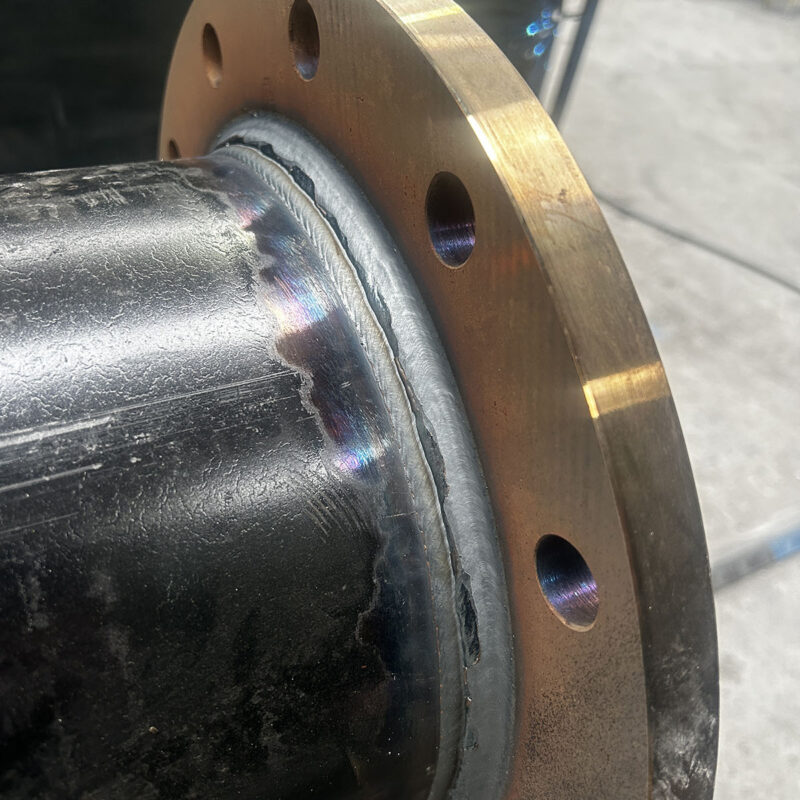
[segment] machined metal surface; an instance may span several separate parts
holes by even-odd
[[[165,163],[10,178],[3,186],[0,407],[0,504],[10,677],[2,686],[13,714],[4,781],[21,796],[59,796],[60,788],[118,796],[206,796],[505,798],[711,798],[716,750],[717,672],[713,606],[702,525],[688,461],[664,372],[628,275],[591,194],[553,126],[518,73],[456,4],[443,0],[196,0],[178,39],[165,95],[160,147]]]

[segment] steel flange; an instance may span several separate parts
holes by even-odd
[[[456,376],[480,454],[505,558],[514,634],[516,727],[506,797],[710,797],[716,748],[716,658],[712,600],[701,518],[685,449],[661,362],[626,269],[591,192],[554,127],[519,75],[478,27],[454,3],[437,0],[369,1],[197,0],[186,19],[174,56],[165,98],[161,137],[161,155],[203,155],[224,123],[245,111],[271,108],[296,120],[333,151],[363,188],[400,246],[427,303]]]

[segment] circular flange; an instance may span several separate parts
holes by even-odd
[[[452,2],[441,0],[196,0],[185,21],[174,55],[164,103],[160,148],[163,157],[206,153],[223,124],[247,110],[274,109],[300,122],[342,160],[378,210],[413,271],[451,362],[478,446],[505,557],[515,641],[517,727],[512,764],[504,794],[508,797],[706,798],[712,793],[717,731],[717,666],[713,607],[703,529],[689,464],[661,361],[623,263],[594,198],[554,127],[517,72],[483,32]]]

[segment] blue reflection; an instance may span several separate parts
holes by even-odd
[[[770,544],[770,549],[775,560],[781,560],[794,554],[800,552],[800,529],[797,529],[776,538]]]
[[[553,20],[554,9],[550,7],[544,7],[538,17],[529,23],[524,30],[527,37],[535,39],[535,43],[529,53],[528,57],[540,58],[546,53],[551,41],[553,37],[557,35],[557,22]]]

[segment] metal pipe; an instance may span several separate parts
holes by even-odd
[[[9,797],[114,796],[221,796],[422,798],[451,779],[459,743],[448,731],[463,731],[464,696],[455,591],[436,566],[435,523],[425,526],[426,508],[439,504],[426,460],[401,440],[419,437],[390,410],[408,399],[382,375],[394,364],[371,361],[384,342],[365,300],[344,287],[352,268],[329,223],[278,166],[237,146],[200,160],[18,176],[2,180],[3,231],[0,243],[0,651],[2,655],[0,789]],[[259,157],[275,181],[271,186],[242,162]]]

